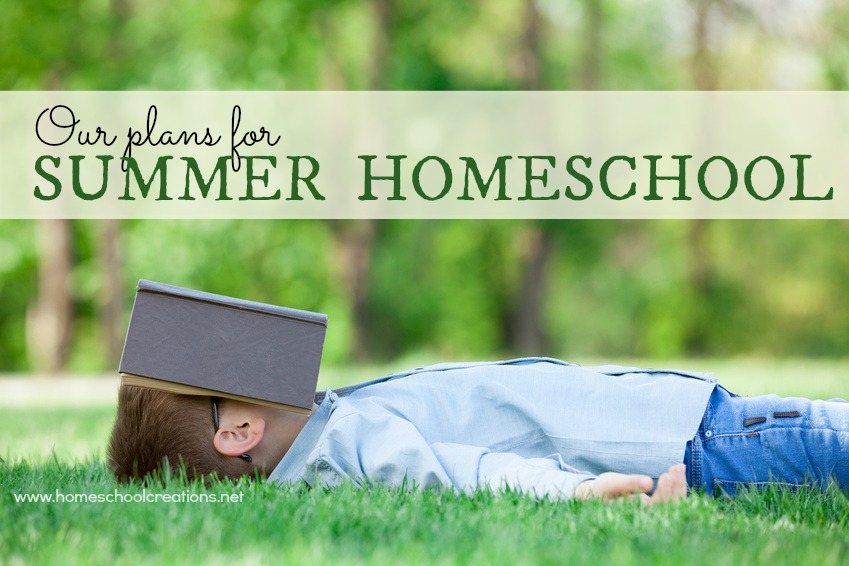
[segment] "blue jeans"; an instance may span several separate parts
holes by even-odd
[[[689,488],[704,488],[707,493],[734,493],[744,484],[764,485],[777,483],[788,486],[814,484],[823,489],[832,478],[845,490],[849,490],[849,403],[842,400],[821,401],[768,395],[749,398],[733,394],[718,385],[711,396],[701,425],[694,439],[688,443],[685,455]]]

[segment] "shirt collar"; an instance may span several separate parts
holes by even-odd
[[[268,477],[269,482],[281,484],[297,482],[304,476],[307,458],[317,443],[330,417],[334,404],[338,397],[335,393],[328,389],[322,402],[309,419],[283,458]]]

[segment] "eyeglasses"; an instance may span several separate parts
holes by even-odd
[[[212,410],[212,414],[214,427],[214,433],[218,432],[220,424],[219,417],[219,397],[211,397]],[[252,462],[252,457],[248,454],[243,454],[238,457],[248,462]]]

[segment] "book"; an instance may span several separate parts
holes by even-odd
[[[119,368],[122,384],[192,395],[216,396],[280,408],[307,415],[313,404],[327,325],[327,315],[203,292],[141,279],[138,286]]]

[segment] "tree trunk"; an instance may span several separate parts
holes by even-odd
[[[374,22],[374,33],[369,72],[369,82],[371,90],[386,90],[388,83],[388,76],[387,72],[391,40],[390,36],[392,12],[391,0],[371,0],[371,5]]]
[[[524,355],[546,355],[547,340],[544,328],[544,305],[546,298],[546,285],[549,261],[553,247],[550,233],[541,229],[539,225],[530,225],[522,236],[522,245],[523,267],[521,284],[515,302],[508,338],[511,349]]]
[[[715,276],[714,269],[709,256],[708,244],[711,221],[704,219],[693,219],[689,224],[686,245],[688,249],[687,258],[687,282],[689,286],[693,303],[690,310],[687,314],[689,322],[683,342],[688,355],[701,355],[706,352],[708,345],[708,316],[711,290]],[[716,90],[718,83],[715,60],[709,44],[709,19],[712,0],[691,0],[696,15],[693,37],[695,42],[692,61],[692,80],[697,90],[705,91]],[[710,125],[706,123],[706,129],[710,130]]]
[[[73,264],[72,223],[67,219],[35,220],[37,261],[37,294],[35,302],[29,306],[26,319],[26,333],[27,351],[31,366],[35,371],[52,373],[65,371],[68,363],[73,332],[74,306],[71,277]],[[55,61],[53,66],[45,71],[43,81],[46,88],[52,90],[64,90],[65,76],[79,49],[79,40],[75,36],[68,45],[62,60]],[[71,14],[79,14],[77,2],[68,7]]]
[[[351,343],[351,356],[358,361],[367,360],[369,353],[368,295],[369,275],[371,271],[372,250],[378,227],[378,219],[329,221],[335,244],[336,255],[351,313],[352,332]],[[392,0],[369,0],[374,27],[374,33],[368,71],[368,86],[370,90],[385,90],[388,83],[387,79],[391,37]],[[340,64],[331,45],[326,56],[324,77],[331,87],[345,86]],[[325,19],[324,32],[330,32],[329,22]],[[383,132],[372,132],[378,136]]]
[[[521,42],[519,48],[519,65],[518,74],[519,80],[524,90],[540,90],[542,86],[540,42],[540,17],[534,0],[523,0],[523,24],[521,34]]]
[[[378,225],[377,219],[346,221],[332,221],[331,225],[336,243],[337,252],[352,315],[352,357],[359,362],[368,359],[368,322],[367,311],[368,283],[371,264],[372,250]],[[392,8],[391,0],[370,0],[374,25],[374,33],[369,68],[369,89],[374,90],[386,90],[388,83],[388,67],[391,39],[391,30]]]
[[[598,90],[601,76],[601,62],[603,15],[602,8],[603,0],[584,0],[584,11],[585,15],[584,30],[584,49],[581,68],[581,89],[586,90]]]
[[[107,363],[109,367],[117,367],[121,354],[125,329],[123,322],[123,264],[121,258],[121,228],[120,221],[115,219],[97,221],[96,241],[100,288],[97,300],[99,323]],[[111,26],[110,31],[108,60],[114,72],[114,77],[121,83],[120,74],[126,51],[123,39],[126,25],[132,14],[131,0],[111,0],[110,7]],[[121,88],[123,84],[118,84],[115,88]]]
[[[46,372],[61,372],[66,369],[69,355],[69,348],[72,334],[73,312],[73,296],[71,282],[72,258],[72,249],[71,222],[65,219],[36,221],[38,262],[38,294],[35,303],[30,307],[27,318],[27,341],[29,355],[32,367],[37,371]]]
[[[365,361],[368,357],[368,345],[367,341],[368,323],[367,310],[368,278],[370,271],[373,244],[377,225],[375,220],[355,220],[353,221],[329,221],[336,244],[337,256],[352,316],[352,334],[351,355],[357,361]]]
[[[124,331],[123,314],[123,285],[120,237],[120,224],[118,220],[109,219],[98,222],[98,258],[100,281],[101,285],[98,300],[101,333],[103,337],[107,363],[109,367],[117,367],[122,352]]]
[[[543,310],[546,294],[546,272],[552,246],[550,231],[544,230],[539,221],[530,221],[523,230],[519,241],[520,249],[521,277],[509,316],[505,326],[505,341],[510,349],[523,355],[534,353],[544,354],[546,343]],[[540,34],[540,17],[534,0],[524,0],[519,61],[518,77],[523,90],[539,90],[542,86]]]
[[[695,13],[694,31],[693,36],[695,45],[693,50],[692,67],[693,83],[697,90],[710,91],[717,89],[718,79],[714,57],[709,45],[709,18],[711,7],[715,0],[690,0]]]
[[[698,219],[691,221],[689,227],[687,241],[688,250],[687,263],[687,277],[694,303],[687,315],[689,322],[683,344],[688,355],[702,355],[706,353],[708,344],[708,332],[709,324],[708,317],[711,289],[714,276],[713,269],[708,251],[708,236],[710,225],[708,220]]]

